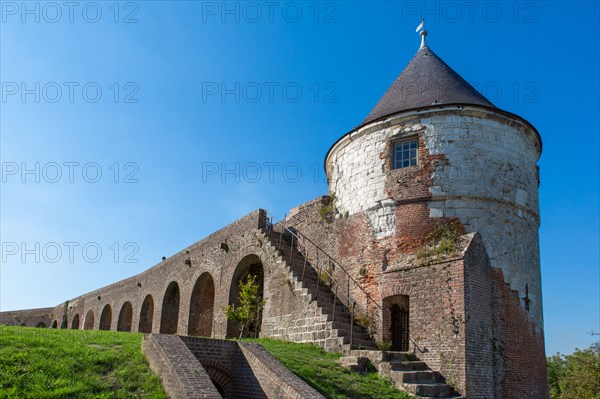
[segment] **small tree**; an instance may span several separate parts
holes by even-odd
[[[256,276],[252,275],[248,275],[244,280],[240,282],[239,289],[240,287],[239,300],[240,305],[236,307],[230,303],[225,309],[226,319],[236,321],[239,325],[240,331],[239,340],[243,337],[244,331],[246,327],[252,324],[258,325],[259,315],[263,308],[265,302],[258,294],[260,287],[256,280]]]

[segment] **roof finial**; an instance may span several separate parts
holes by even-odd
[[[420,48],[428,48],[427,43],[426,45],[426,41],[427,31],[426,30],[422,30],[420,34],[421,36],[421,43]]]
[[[427,36],[427,32],[424,28],[425,19],[422,19],[421,23],[419,25],[416,29],[417,34],[418,33],[420,32],[421,38],[422,36],[421,44],[420,48],[427,48],[427,46],[425,38]]]

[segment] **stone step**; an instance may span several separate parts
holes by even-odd
[[[319,288],[319,295],[317,299],[317,305],[321,310],[326,321],[331,322],[336,322],[335,326],[330,326],[333,328],[345,330],[347,335],[349,335],[350,327],[351,317],[346,306],[337,301],[336,300],[335,315],[333,312],[333,298],[326,288]],[[354,324],[353,332],[358,333],[366,334],[364,328],[356,324]],[[305,295],[310,296],[310,300],[314,302],[315,298],[314,291],[305,291]]]
[[[445,383],[445,382],[439,373],[429,370],[422,371],[392,371],[389,376],[395,381],[401,383],[422,384],[441,383]]]
[[[412,352],[381,351],[369,350],[351,350],[347,352],[348,360],[344,361],[348,364],[353,364],[351,359],[368,358],[372,364],[376,367],[381,375],[389,378],[393,381],[396,388],[410,393],[418,398],[455,399],[464,399],[454,391],[454,389],[444,382],[444,378],[439,372],[431,370],[424,362],[417,360]]]
[[[333,299],[328,292],[320,289],[318,296],[315,294],[314,290],[307,292],[305,295],[309,297],[309,301],[312,302],[316,301],[318,306],[325,310],[328,313],[333,314],[333,310],[334,304]],[[348,310],[346,306],[336,301],[335,308],[335,316],[336,320],[338,317],[349,322],[351,317]]]
[[[328,327],[333,330],[338,332],[338,336],[350,336],[350,324],[339,323],[336,327],[331,327],[328,321]],[[368,340],[372,340],[366,331],[362,330],[360,326],[354,326],[353,333],[352,335],[361,339]]]
[[[444,383],[420,383],[416,384],[406,383],[403,385],[406,391],[413,394],[421,397],[432,398],[452,397],[454,390],[448,385]]]
[[[348,331],[349,334],[350,328],[350,323],[342,320],[338,320],[337,315],[335,321],[332,321],[327,323],[330,328],[347,331]],[[366,332],[361,326],[355,325],[354,325],[352,329],[353,332],[356,333],[362,334],[366,334]]]
[[[435,399],[466,399],[458,394],[453,395],[455,396],[447,396],[439,397],[435,397]],[[427,398],[429,397],[419,396],[417,397],[420,398]]]
[[[368,339],[360,338],[355,335],[354,335],[352,340],[352,344],[350,341],[350,336],[346,336],[340,337],[343,345],[348,345],[353,344],[351,345],[355,348],[370,348],[375,349],[376,347],[372,340]]]
[[[315,284],[318,280],[318,276],[316,272],[312,267],[312,266],[307,265],[306,271],[305,269],[304,272],[304,276],[303,273],[303,269],[297,270],[293,268],[288,268],[291,272],[294,277],[307,283]],[[323,284],[322,280],[319,284]]]
[[[320,291],[318,297],[316,298],[318,306],[322,307],[322,308],[327,310],[328,313],[333,313],[334,303],[334,298],[330,297],[328,293],[324,291]],[[351,316],[346,306],[336,300],[335,305],[335,313],[336,319],[338,315],[346,317],[349,321]],[[315,296],[313,291],[312,296],[311,300],[315,300]]]
[[[390,364],[391,370],[396,371],[420,371],[429,369],[425,362],[419,361],[391,361]]]
[[[275,244],[277,260],[283,267],[287,268],[296,283],[295,288],[301,287],[302,292],[311,302],[315,302],[323,316],[322,320],[328,323],[328,327],[332,333],[332,338],[337,337],[339,344],[349,350],[353,348],[376,348],[374,343],[363,328],[357,325],[351,326],[351,316],[347,307],[337,299],[332,289],[319,279],[318,273],[309,262],[306,262],[304,256],[294,247],[282,245],[281,249]],[[271,236],[272,244],[278,243],[279,235]],[[352,345],[350,345],[350,335],[352,335]]]
[[[360,334],[352,334],[352,342],[355,347],[359,347],[366,348],[376,349],[376,346],[369,336]],[[333,334],[342,340],[342,344],[350,344],[350,334],[340,333],[339,331]]]
[[[389,363],[398,362],[406,362],[413,361],[417,360],[412,352],[390,351],[385,351],[386,361],[391,362]]]
[[[361,373],[366,371],[367,365],[369,363],[369,359],[365,357],[353,356],[346,356],[348,357],[343,357],[338,360],[338,363],[344,367],[356,372],[361,372]]]
[[[289,249],[286,253],[285,251],[280,251],[283,259],[289,264],[292,269],[302,271],[304,267],[305,259],[303,255],[299,253],[293,253],[290,261]],[[306,265],[306,269],[311,268],[315,270],[307,260]]]

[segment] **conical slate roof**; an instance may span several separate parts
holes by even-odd
[[[472,104],[493,107],[495,106],[452,69],[428,47],[424,40],[417,53],[391,86],[368,116],[361,124],[362,125],[388,115],[394,114],[403,111],[432,106],[448,104]]]

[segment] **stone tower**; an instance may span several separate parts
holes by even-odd
[[[359,231],[365,242],[372,241],[367,252],[360,255],[381,266],[382,274],[374,291],[382,297],[403,290],[394,286],[403,283],[385,271],[402,267],[407,255],[415,252],[429,228],[439,220],[458,220],[467,232],[478,232],[491,264],[490,282],[493,293],[493,350],[501,354],[495,361],[496,394],[504,398],[547,397],[543,328],[538,229],[540,221],[538,195],[539,179],[537,161],[541,154],[542,142],[537,130],[523,118],[494,106],[434,53],[425,42],[427,31],[421,31],[421,45],[417,53],[361,125],[341,137],[330,149],[325,160],[330,193],[335,195],[336,206],[340,214],[356,221],[347,225],[347,231]]]
[[[139,274],[68,300],[54,307],[0,313],[0,324],[79,329],[92,329],[219,337],[237,336],[239,328],[219,310],[238,302],[239,283],[249,274],[257,278],[266,305],[251,330],[265,337],[318,344],[329,350],[349,352],[352,362],[369,355],[380,373],[389,373],[400,389],[426,393],[428,397],[461,396],[467,399],[545,399],[549,397],[544,347],[538,239],[539,218],[537,161],[541,152],[541,139],[535,128],[524,119],[494,106],[438,57],[426,44],[424,30],[420,49],[361,125],[341,137],[330,149],[325,160],[330,193],[292,209],[284,221],[277,221],[265,210],[258,209],[162,261]],[[236,381],[230,367],[211,362],[207,371],[213,381],[234,386]],[[440,231],[450,235],[443,241],[439,240]]]

